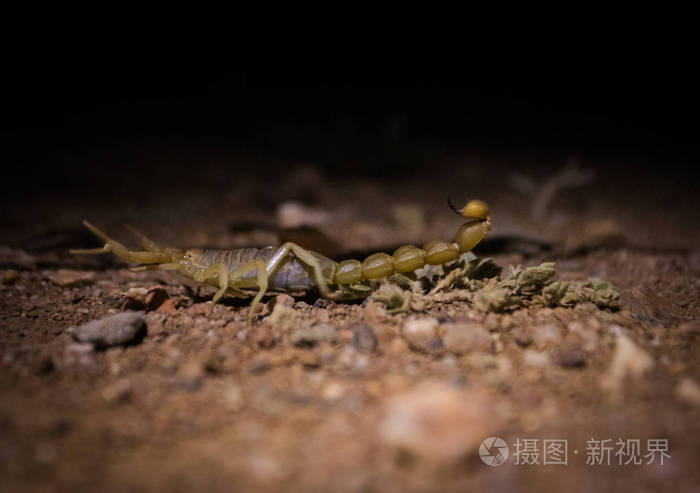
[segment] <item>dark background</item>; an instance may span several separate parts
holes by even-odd
[[[40,65],[12,72],[6,92],[2,131],[8,144],[4,175],[19,186],[5,187],[5,199],[17,204],[17,199],[90,190],[94,191],[132,184],[156,186],[178,176],[196,181],[200,173],[257,173],[249,166],[238,169],[235,160],[202,159],[202,156],[245,156],[248,161],[265,162],[266,177],[290,162],[309,161],[333,176],[360,175],[376,178],[430,173],[437,157],[468,152],[509,160],[513,168],[526,168],[534,162],[559,162],[573,155],[599,158],[591,165],[616,168],[621,174],[641,170],[653,180],[655,173],[684,182],[695,179],[697,120],[700,107],[695,78],[686,70],[648,66],[635,71],[526,67],[481,72],[474,70],[427,77],[419,70],[378,74],[371,70],[349,74],[281,70],[229,72],[225,73],[191,72],[185,67],[160,71],[127,66],[96,70],[87,64],[70,67]]]

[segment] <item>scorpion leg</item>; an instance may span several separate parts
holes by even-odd
[[[244,284],[242,278],[245,274],[253,270],[257,270],[256,281],[258,292],[251,302],[249,310],[248,321],[252,320],[256,308],[260,300],[267,290],[268,280],[265,263],[259,260],[254,260],[244,264],[229,273],[225,264],[217,264],[210,267],[193,277],[196,282],[204,282],[215,276],[218,277],[217,281],[220,288],[214,296],[212,301],[215,305],[227,291],[237,296],[244,294],[238,287],[249,287]]]
[[[258,292],[253,299],[249,308],[248,321],[251,322],[253,318],[257,305],[267,290],[269,273],[267,273],[265,263],[260,260],[253,260],[240,266],[227,275],[227,280],[229,289],[236,289],[237,281],[242,281],[242,276],[247,273],[255,269],[257,270],[256,281],[258,288]]]
[[[212,299],[212,303],[216,304],[229,288],[229,276],[227,268],[221,263],[219,267],[218,277],[219,289]]]
[[[269,261],[266,268],[266,272],[268,277],[277,269],[285,255],[291,252],[304,263],[311,267],[314,273],[314,278],[317,287],[322,296],[329,299],[338,299],[331,291],[328,286],[328,281],[324,278],[320,264],[317,258],[311,252],[292,242],[286,242],[278,249]]]

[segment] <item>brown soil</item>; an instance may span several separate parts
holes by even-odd
[[[694,391],[700,383],[700,258],[697,210],[691,202],[666,199],[684,191],[679,183],[655,181],[653,187],[631,183],[620,196],[620,179],[599,172],[594,183],[560,192],[548,206],[546,221],[531,218],[531,197],[492,179],[494,170],[506,177],[507,165],[460,158],[445,162],[435,175],[455,178],[426,187],[427,177],[401,180],[331,179],[309,165],[294,168],[279,181],[286,187],[272,190],[254,175],[190,185],[177,183],[154,190],[136,188],[126,196],[47,197],[17,206],[6,220],[6,246],[0,246],[3,279],[0,290],[0,490],[179,491],[466,491],[471,489],[550,490],[573,486],[587,491],[601,488],[692,491],[700,479],[700,403]],[[492,205],[495,229],[477,253],[492,256],[500,266],[556,261],[560,279],[605,278],[621,290],[620,310],[612,311],[592,307],[520,309],[509,313],[481,313],[462,301],[439,304],[420,314],[388,315],[374,304],[325,302],[310,294],[303,298],[267,297],[252,326],[246,322],[247,301],[228,298],[214,307],[209,300],[212,290],[168,272],[134,272],[108,258],[68,256],[67,247],[95,245],[79,228],[85,217],[120,239],[129,236],[119,225],[128,222],[165,245],[231,247],[298,239],[339,258],[452,235],[460,221],[444,207],[444,196],[459,197],[465,185]],[[152,301],[146,316],[147,334],[131,344],[102,350],[74,341],[67,328],[139,305],[145,290],[160,284],[169,298]],[[613,449],[610,466],[586,464],[588,439],[640,439],[642,456],[647,453],[647,439],[668,439],[670,457],[664,464],[618,465]],[[416,317],[436,319],[439,324],[468,323],[489,334],[487,344],[457,351],[438,336],[422,345],[408,338],[403,329]],[[568,439],[568,465],[515,465],[515,441],[526,439]],[[275,204],[297,199],[327,216],[313,230],[276,228]],[[617,387],[608,385],[620,336],[634,342],[630,366],[650,356],[653,365],[640,371],[624,370]],[[504,437],[512,455],[501,467],[488,467],[479,459],[478,444],[488,436]],[[297,330],[321,321],[335,328],[335,337],[296,345]],[[275,303],[292,311],[271,322]],[[403,411],[420,413],[418,420],[400,424]],[[434,408],[420,403],[421,393],[436,401]]]

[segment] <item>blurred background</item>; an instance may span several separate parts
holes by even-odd
[[[607,234],[647,247],[688,248],[697,243],[696,141],[699,104],[695,81],[682,68],[668,67],[662,72],[651,66],[635,70],[546,67],[521,65],[480,72],[467,66],[460,75],[439,73],[431,79],[416,71],[346,74],[281,67],[277,70],[211,73],[178,67],[166,69],[121,66],[97,68],[87,65],[37,64],[10,76],[3,128],[9,151],[3,167],[5,176],[3,230],[13,245],[53,230],[70,231],[86,216],[107,226],[133,221],[172,243],[226,246],[275,240],[265,235],[241,240],[236,233],[291,226],[324,226],[337,254],[392,245],[398,240],[418,242],[434,234],[452,234],[454,222],[443,202],[449,195],[457,203],[468,197],[481,197],[493,206],[497,220],[493,239],[518,237],[551,243],[566,241],[590,224]],[[346,244],[334,224],[348,234],[344,219],[353,214],[371,223],[378,213],[385,224],[367,225]],[[85,243],[75,236],[66,243]],[[387,230],[386,221],[399,224]]]

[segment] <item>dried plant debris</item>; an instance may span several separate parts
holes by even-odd
[[[415,272],[412,277],[405,275],[394,275],[381,282],[372,295],[374,301],[384,304],[390,313],[422,311],[435,304],[460,300],[469,302],[477,309],[484,311],[502,312],[524,307],[539,306],[557,306],[572,307],[585,304],[591,304],[603,309],[616,309],[619,293],[611,283],[600,279],[591,279],[587,281],[565,281],[553,280],[556,274],[555,263],[548,261],[532,267],[509,266],[507,273],[501,278],[501,268],[489,258],[477,258],[471,253],[466,253],[453,263],[442,266],[428,266]]]

